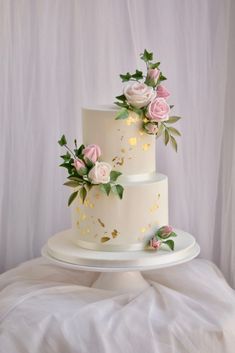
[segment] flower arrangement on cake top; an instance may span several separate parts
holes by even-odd
[[[64,185],[78,189],[70,195],[68,202],[68,207],[74,201],[77,196],[79,196],[84,204],[88,192],[93,187],[98,185],[103,192],[108,195],[112,192],[118,195],[121,200],[122,198],[124,189],[122,185],[116,183],[117,179],[123,173],[113,170],[110,164],[102,161],[100,161],[101,154],[101,150],[99,146],[95,144],[91,144],[86,146],[82,144],[78,149],[76,139],[74,142],[75,146],[74,150],[70,149],[67,145],[66,137],[63,135],[59,141],[58,140],[59,145],[64,147],[67,149],[67,153],[61,156],[63,163],[59,166],[66,168],[69,175],[68,177],[69,181],[65,182]]]
[[[159,68],[160,62],[153,63],[153,53],[148,52],[145,48],[143,55],[141,53],[140,57],[146,64],[147,72],[145,76],[142,71],[136,70],[134,74],[130,74],[129,72],[120,75],[122,82],[129,82],[124,88],[122,95],[116,97],[117,101],[114,103],[122,108],[117,114],[116,119],[126,119],[129,115],[129,111],[132,111],[138,114],[143,123],[143,129],[147,134],[156,135],[156,137],[163,136],[165,144],[166,145],[170,142],[173,148],[177,151],[177,142],[174,136],[181,136],[180,132],[171,125],[181,118],[177,116],[170,116],[170,112],[174,105],[169,105],[167,100],[170,96],[170,92],[162,85],[162,81],[166,80]]]

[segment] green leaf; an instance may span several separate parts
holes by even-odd
[[[132,76],[128,71],[124,76],[124,74],[120,74],[120,78],[122,79],[122,82],[125,82],[130,80]]]
[[[175,105],[170,105],[170,109],[172,109],[174,106]]]
[[[87,166],[89,169],[93,167],[95,165],[92,161],[87,158],[85,158],[85,162]]]
[[[110,180],[113,182],[115,182],[120,175],[122,175],[122,173],[118,171],[112,170],[110,174]]]
[[[164,139],[165,145],[167,145],[169,141],[170,137],[169,133],[167,129],[165,129],[164,134],[165,138]]]
[[[79,195],[83,203],[84,203],[85,200],[87,195],[87,191],[85,187],[84,186],[80,189],[79,194]]]
[[[129,115],[129,111],[125,108],[124,108],[120,110],[117,114],[115,119],[118,120],[122,119],[126,119]]]
[[[164,131],[165,127],[164,124],[160,123],[159,125],[158,123],[159,128],[158,132],[156,136],[157,138],[161,136]]]
[[[169,240],[164,241],[161,243],[168,245],[168,246],[173,252],[174,248],[174,241],[169,239]]]
[[[114,185],[112,188],[112,192],[118,195],[121,200],[123,196],[124,189],[121,185],[117,184],[119,185]]]
[[[128,108],[129,106],[127,102],[117,102],[119,101],[113,103],[122,108]]]
[[[78,194],[78,191],[75,191],[75,192],[71,194],[68,200],[68,206],[70,206],[73,201],[74,201]]]
[[[118,100],[120,100],[124,102],[125,100],[126,102],[126,98],[124,94],[123,94],[119,96],[114,97]]]
[[[168,118],[167,123],[170,123],[171,124],[176,122],[182,118],[177,116],[171,116],[173,117],[169,117],[169,120]]]
[[[82,177],[70,176],[69,175],[68,179],[73,181],[82,182],[83,180],[83,178]]]
[[[147,62],[152,60],[153,58],[153,53],[148,52],[145,48],[144,53],[143,52],[140,56],[140,58],[146,62],[147,64]]]
[[[107,184],[101,184],[100,186],[100,190],[105,193],[106,193],[107,197],[110,193],[111,189],[111,184],[109,183],[105,183]]]
[[[86,167],[83,167],[81,168],[76,172],[80,175],[83,176],[87,174],[88,170]]]
[[[173,136],[171,134],[170,136],[170,141],[172,146],[177,153],[178,146],[177,148],[177,142]]]
[[[87,183],[86,185],[89,192],[91,190],[94,185],[94,184]]]
[[[168,127],[168,131],[170,131],[170,133],[177,136],[181,136],[181,133],[176,129],[172,127]]]
[[[83,149],[86,147],[82,144],[79,148],[74,150],[75,154],[77,157],[81,155],[83,150]]]
[[[159,67],[160,66],[160,62],[156,62],[158,63],[150,63],[149,66],[150,69],[154,69]]]
[[[67,144],[67,141],[65,135],[62,135],[61,139],[57,142],[60,144],[58,145],[63,146]]]
[[[143,79],[143,72],[138,70],[136,70],[135,74],[132,74],[132,78],[135,78],[137,80]]]
[[[134,112],[138,115],[139,115],[140,118],[142,118],[144,113],[142,109],[136,108],[132,106],[128,109],[131,110]]]
[[[71,187],[75,188],[73,187],[79,187],[77,186],[81,185],[81,183],[77,181],[71,181],[73,180],[69,181],[68,181],[63,184],[63,185]]]
[[[160,72],[160,75],[158,81],[160,82],[168,79],[161,73],[163,72]]]
[[[71,154],[67,151],[68,152],[64,155],[59,156],[64,160],[65,164],[66,163],[70,162],[71,156]]]

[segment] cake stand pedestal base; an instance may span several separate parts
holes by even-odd
[[[102,272],[99,276],[97,280],[93,283],[92,287],[95,288],[114,291],[118,291],[119,293],[123,293],[132,291],[136,291],[140,292],[144,290],[149,287],[149,283],[144,279],[140,271],[131,271],[129,272]]]
[[[141,272],[145,271],[173,266],[189,261],[196,257],[200,253],[200,248],[192,235],[181,230],[177,230],[177,236],[175,240],[175,251],[159,250],[157,252],[153,251],[140,250],[140,251],[109,252],[88,250],[78,247],[73,231],[69,229],[56,234],[48,240],[47,244],[42,248],[42,255],[52,263],[62,267],[74,270],[79,270],[97,272],[101,273],[91,287],[106,290],[117,291],[120,293],[138,291],[140,292],[149,287],[148,283],[143,277]]]

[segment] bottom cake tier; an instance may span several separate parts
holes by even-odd
[[[124,187],[124,193],[121,201],[117,195],[111,194],[107,196],[101,191],[98,186],[91,189],[84,204],[77,197],[72,210],[72,227],[74,232],[76,244],[84,248],[92,250],[111,251],[119,251],[142,250],[146,245],[148,240],[160,226],[168,225],[168,181],[167,176],[160,174],[155,174],[147,181],[143,181],[121,182]]]

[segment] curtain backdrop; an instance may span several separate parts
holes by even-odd
[[[235,56],[234,38],[235,34],[235,3],[228,0],[77,0],[20,0],[16,1],[0,0],[0,112],[1,116],[0,161],[1,168],[0,185],[0,272],[8,269],[27,259],[40,255],[40,249],[51,235],[70,226],[70,210],[66,207],[68,191],[63,185],[66,173],[58,167],[61,150],[56,141],[64,132],[72,142],[75,136],[82,143],[80,110],[82,105],[112,103],[116,94],[120,94],[122,86],[118,74],[142,67],[139,58],[139,53],[146,49],[153,51],[168,79],[166,86],[172,93],[170,102],[175,105],[174,113],[183,117],[178,126],[183,133],[177,154],[159,140],[157,144],[157,170],[169,176],[169,191],[170,219],[172,224],[195,235],[201,247],[201,256],[216,262],[232,285],[235,285],[235,226],[234,221],[235,145],[234,92],[235,72],[234,68]]]

